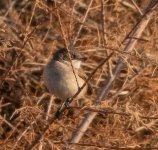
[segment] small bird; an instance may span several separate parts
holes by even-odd
[[[86,74],[81,69],[81,64],[84,58],[75,50],[71,50],[68,54],[68,52],[66,48],[61,48],[54,53],[53,58],[49,61],[47,65],[45,66],[43,75],[45,84],[50,93],[51,93],[55,96],[63,101],[69,98],[73,97],[78,90],[84,83],[86,78]],[[77,97],[77,99],[79,99],[83,97],[86,93],[88,89],[88,85],[86,85],[82,90]],[[72,65],[71,67],[71,62],[73,66],[75,74],[73,72]],[[70,53],[71,59],[71,61],[70,60],[69,55]],[[76,78],[75,76],[76,74]],[[77,82],[76,80],[77,78]],[[77,83],[78,81],[78,85]]]

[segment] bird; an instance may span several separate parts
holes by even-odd
[[[69,50],[69,53],[67,49],[68,48],[60,48],[55,52],[53,56],[50,60],[46,65],[43,72],[44,82],[49,92],[55,96],[63,101],[74,96],[79,89],[79,88],[83,86],[87,77],[83,70],[81,68],[82,61],[86,59],[77,51],[75,50]],[[76,98],[78,99],[83,98],[86,93],[91,93],[91,88],[89,84],[86,84],[86,85],[77,96]],[[72,67],[73,64],[73,69]],[[71,62],[70,60],[71,58]]]

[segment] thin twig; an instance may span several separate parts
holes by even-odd
[[[129,83],[125,85],[117,91],[118,92],[114,94],[111,99],[113,99],[117,97],[123,90],[129,86],[130,86],[130,83],[133,83],[135,79],[143,73],[145,69],[147,69],[149,65],[148,65],[143,68],[135,75],[130,79],[131,80],[127,82]]]
[[[50,115],[52,104],[54,99],[54,95],[53,97],[52,95],[48,106],[46,117],[45,119],[47,123]],[[41,149],[42,150],[44,139],[44,137],[42,137],[40,141],[40,143],[39,150]]]
[[[134,0],[132,0],[132,2],[141,15],[142,17],[143,15],[143,13],[137,4]]]
[[[64,41],[65,46],[68,53],[69,60],[71,65],[72,71],[74,75],[78,89],[80,88],[78,81],[77,76],[75,72],[75,71],[72,61],[69,48],[71,46],[67,46],[69,45],[66,39],[66,38],[63,27],[61,20],[61,19],[58,9],[57,10],[57,14],[59,21],[60,27]]]
[[[105,47],[106,47],[107,43],[107,40],[105,28],[105,13],[104,4],[104,0],[101,0],[101,16],[102,30],[103,45]],[[108,69],[110,76],[113,76],[111,66],[111,59],[109,59],[108,64]],[[109,54],[109,50],[105,48],[106,51],[106,55],[108,56]]]
[[[17,146],[19,142],[22,138],[23,136],[24,138],[24,136],[28,131],[29,130],[30,130],[32,126],[36,123],[39,118],[40,120],[41,114],[39,114],[36,118],[31,124],[32,125],[30,125],[20,134],[13,147],[12,148],[13,150],[17,149]]]
[[[19,134],[19,130],[15,127],[3,117],[0,115],[0,119],[2,123],[2,120],[4,122],[11,128],[14,130],[16,130]]]
[[[114,110],[111,110],[107,109],[106,111],[106,108],[100,108],[100,105],[99,108],[94,107],[96,108],[92,107],[94,106],[88,107],[77,107],[69,106],[68,108],[81,110],[82,111],[87,111],[96,112],[100,114],[111,114],[123,116],[130,117],[132,116],[132,114],[123,112],[118,112]],[[150,116],[144,116],[140,115],[139,117],[143,119],[157,120],[158,118],[158,117]]]
[[[93,0],[91,0],[88,6],[87,10],[83,19],[82,23],[79,28],[75,38],[74,37],[73,45],[75,45],[79,36],[81,31],[83,27],[83,23],[86,21],[88,14],[90,10],[90,8],[93,2]]]
[[[36,29],[37,28],[33,29],[30,33],[26,34],[25,39],[24,37],[25,41],[24,39],[23,44],[21,48],[21,50],[20,48],[18,55],[16,52],[17,57],[15,57],[15,58],[12,62],[11,66],[8,68],[4,75],[1,83],[0,84],[0,88],[1,90],[6,78],[9,74],[11,70],[14,66],[16,63],[16,62],[20,57],[21,56],[24,49],[26,45],[29,40],[29,37],[33,34]]]

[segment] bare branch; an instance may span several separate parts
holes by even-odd
[[[157,8],[158,3],[153,3],[156,5],[152,5],[152,6],[149,10],[149,7],[147,7],[149,11],[146,11],[146,12],[142,18],[137,24],[135,27],[130,33],[132,33],[132,36],[139,38],[147,25],[152,17],[155,11],[155,8]],[[91,123],[96,116],[98,114],[95,112],[89,112],[85,117],[79,126],[77,131],[72,137],[70,141],[70,143],[78,143],[82,137],[85,132],[88,128]],[[105,82],[105,83],[101,91],[96,99],[96,102],[99,103],[108,93],[113,82],[120,72],[120,71],[124,65],[122,58],[121,60],[120,58],[116,66],[113,71],[113,76],[108,78]],[[124,49],[125,52],[131,52],[135,46],[138,40],[131,38],[130,39],[126,45]],[[125,58],[128,59],[129,57]]]

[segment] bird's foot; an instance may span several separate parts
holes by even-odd
[[[71,99],[72,98],[67,98],[69,99],[66,99],[65,103],[65,107],[68,108],[70,107]]]

